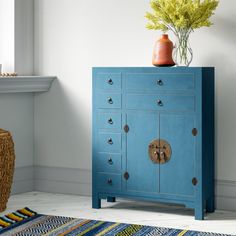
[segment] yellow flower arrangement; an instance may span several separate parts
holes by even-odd
[[[145,16],[148,20],[147,29],[160,30],[164,32],[169,30],[173,32],[177,37],[179,41],[180,45],[179,54],[182,55],[182,60],[185,60],[188,52],[187,45],[189,34],[195,29],[203,27],[208,27],[212,25],[210,18],[213,14],[218,5],[219,1],[217,0],[151,0],[150,5],[153,11],[151,13],[147,12]],[[188,64],[186,61],[182,63]],[[190,50],[189,48],[189,52],[192,53]]]

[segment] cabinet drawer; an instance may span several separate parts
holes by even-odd
[[[127,94],[126,97],[126,108],[129,109],[137,109],[158,110],[163,111],[167,110],[176,111],[194,111],[195,109],[195,96],[189,95],[145,95],[131,94]]]
[[[121,155],[119,154],[114,154],[102,153],[98,153],[98,154],[95,159],[96,166],[96,170],[100,172],[114,172],[119,173],[121,170]]]
[[[100,129],[120,129],[121,127],[121,114],[119,113],[98,113],[98,125]]]
[[[193,90],[195,87],[195,83],[194,74],[192,73],[174,73],[176,74],[170,73],[128,73],[124,75],[125,84],[125,88],[128,90]]]
[[[95,86],[97,89],[108,90],[120,90],[121,88],[121,73],[99,73],[96,75]]]
[[[98,143],[99,151],[104,152],[120,152],[121,148],[121,133],[99,133],[98,138]]]
[[[102,189],[113,190],[120,190],[121,188],[121,175],[119,174],[100,173],[98,173],[97,178],[97,182],[98,188]]]
[[[97,108],[111,108],[109,109],[116,108],[121,108],[121,94],[107,94],[101,93],[103,94],[97,94],[95,97],[95,101]]]

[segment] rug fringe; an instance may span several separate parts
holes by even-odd
[[[27,207],[24,208],[20,209],[14,212],[6,214],[5,216],[1,216],[0,219],[0,231],[17,223],[34,216],[38,214],[36,212],[32,210]]]

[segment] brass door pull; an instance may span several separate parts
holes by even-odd
[[[166,141],[165,140],[157,139],[158,140],[153,140],[149,145],[148,151],[150,159],[155,163],[159,164],[163,164],[169,161],[170,160],[172,151],[171,148],[170,144]]]

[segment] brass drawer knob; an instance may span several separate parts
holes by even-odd
[[[161,86],[163,85],[163,81],[159,79],[158,81],[157,79],[157,83],[160,87]]]
[[[107,101],[108,101],[109,104],[113,104],[113,101],[111,97],[109,97]]]
[[[163,102],[161,100],[157,100],[157,105],[159,106],[163,106]]]
[[[111,78],[107,81],[108,84],[113,85],[113,82]]]
[[[112,158],[109,158],[108,160],[108,164],[112,165],[113,163],[113,162]]]
[[[112,118],[109,118],[108,121],[109,124],[113,124],[113,122]]]
[[[112,138],[109,138],[107,142],[108,144],[112,145],[113,143],[113,142]]]
[[[112,179],[108,179],[107,182],[109,185],[112,185]]]

